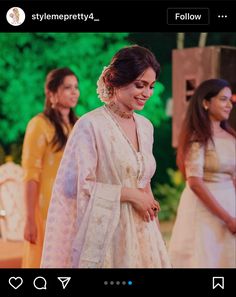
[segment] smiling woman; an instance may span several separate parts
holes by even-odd
[[[141,110],[153,92],[153,87],[159,75],[160,67],[153,53],[147,49],[139,46],[130,46],[122,49],[115,54],[109,66],[104,69],[98,81],[98,95],[105,105],[90,112],[80,118],[74,129],[66,147],[55,183],[48,216],[42,263],[42,267],[104,268],[154,268],[170,267],[167,251],[158,226],[156,215],[160,208],[152,193],[150,185],[151,179],[155,171],[155,160],[152,154],[153,134],[152,124],[144,117],[135,113],[134,110]]]
[[[220,79],[211,79],[201,83],[194,93],[190,101],[183,126],[181,131],[177,155],[177,162],[179,167],[186,179],[186,186],[182,194],[175,224],[170,242],[170,256],[174,267],[189,268],[236,268],[236,198],[235,194],[236,186],[236,132],[229,126],[228,121],[229,116],[232,109],[232,94],[230,86],[227,81]]]

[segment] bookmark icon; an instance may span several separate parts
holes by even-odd
[[[71,277],[57,277],[60,282],[61,282],[63,289],[65,289],[71,279]]]
[[[224,277],[222,277],[216,276],[218,277],[213,277],[213,281],[212,286],[214,290],[215,288],[220,287],[222,289],[224,289]]]

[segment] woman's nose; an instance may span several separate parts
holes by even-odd
[[[143,90],[143,95],[147,98],[151,96],[152,90],[148,87]]]

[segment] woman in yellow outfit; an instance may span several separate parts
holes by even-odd
[[[51,71],[47,76],[45,86],[45,93],[46,99],[44,112],[39,114],[32,118],[28,124],[24,140],[22,158],[22,164],[24,171],[25,194],[26,208],[26,220],[24,234],[25,241],[22,268],[36,268],[40,267],[41,256],[43,244],[45,225],[53,184],[68,136],[73,126],[77,120],[77,118],[72,108],[76,106],[79,97],[78,82],[76,75],[68,68],[59,68]]]

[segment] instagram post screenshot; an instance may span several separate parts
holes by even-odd
[[[1,296],[76,296],[85,292],[94,294],[120,292],[135,294],[140,292],[191,295],[195,293],[204,296],[230,296],[235,294],[236,258],[236,23],[233,1],[1,1],[0,18],[0,278]]]

